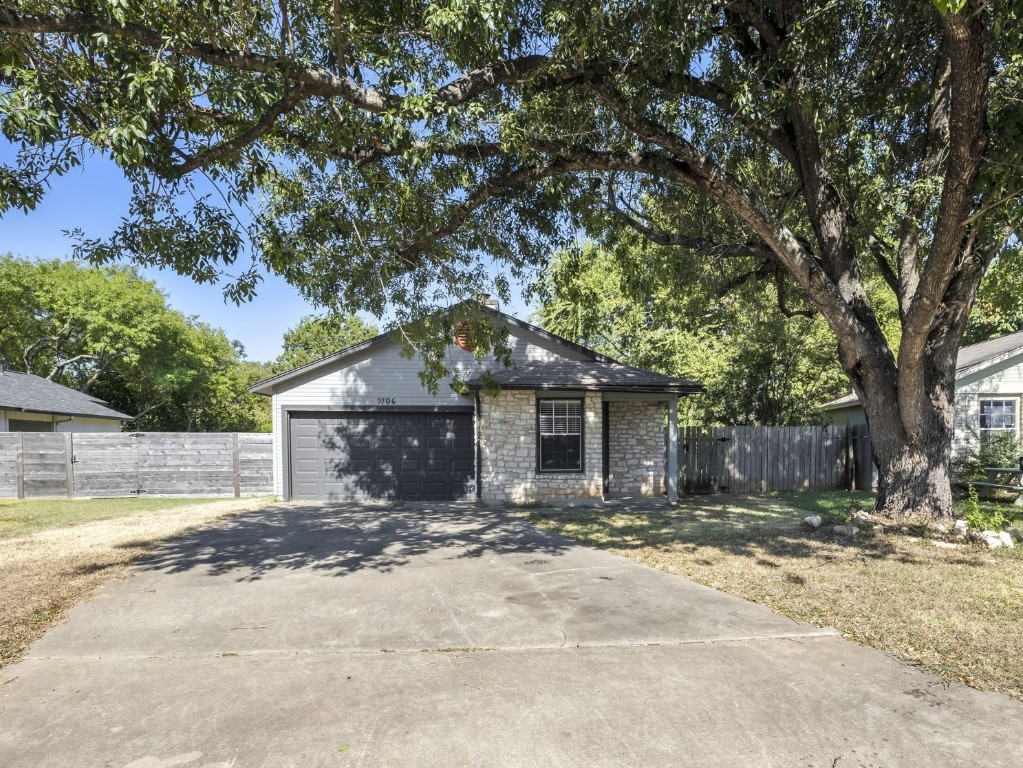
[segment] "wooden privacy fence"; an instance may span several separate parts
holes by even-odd
[[[694,493],[708,492],[757,493],[770,491],[847,489],[852,490],[873,490],[874,475],[868,434],[864,425],[819,427],[727,427],[713,428],[685,427],[680,430],[679,462],[680,484],[685,492]]]
[[[0,434],[0,497],[30,498],[41,497],[105,497],[138,495],[233,496],[268,494],[272,492],[272,435],[267,433],[55,433],[14,432]]]

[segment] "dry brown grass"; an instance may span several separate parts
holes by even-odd
[[[956,680],[984,690],[1002,691],[1023,700],[1023,591],[1023,549],[990,551],[978,545],[943,550],[927,539],[895,534],[851,540],[823,532],[810,532],[801,525],[802,517],[821,508],[793,506],[792,498],[731,498],[725,500],[697,499],[665,514],[610,514],[598,511],[535,513],[528,518],[540,526],[755,602],[766,604],[779,613],[820,626],[835,627],[851,639],[894,654],[950,680]],[[863,507],[861,500],[842,501],[841,494],[833,497],[850,508]]]
[[[120,573],[125,566],[151,549],[159,542],[223,516],[257,508],[269,502],[264,498],[206,501],[192,505],[125,515],[115,518],[44,530],[25,537],[0,540],[0,667],[15,659],[54,622],[60,619],[72,605],[88,596],[96,586]]]

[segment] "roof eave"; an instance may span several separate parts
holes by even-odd
[[[858,399],[855,400],[842,402],[833,401],[820,406],[822,410],[834,410],[851,407],[855,407],[861,405]]]
[[[705,393],[704,385],[682,386],[602,385],[575,383],[571,384],[504,384],[498,383],[498,387],[503,390],[516,390],[565,391],[569,392],[574,391],[616,392],[627,393],[666,394],[688,395]],[[485,389],[480,382],[470,382],[466,384],[469,389],[475,391]]]
[[[987,368],[998,364],[1017,356],[1023,354],[1023,347],[1018,347],[1011,350],[997,354],[968,366],[964,366],[956,369],[956,379],[975,374]]]

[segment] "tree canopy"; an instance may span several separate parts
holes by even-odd
[[[243,349],[219,330],[173,310],[158,287],[129,267],[94,267],[62,260],[32,261],[8,255],[0,258],[0,359],[8,367],[35,374],[90,393],[110,403],[112,407],[137,419],[130,424],[134,429],[154,431],[269,431],[269,411],[266,399],[249,394],[246,387],[269,373],[261,364],[243,361]]]
[[[776,425],[824,423],[821,404],[848,391],[848,381],[838,364],[833,334],[819,315],[786,317],[778,310],[775,286],[749,280],[718,297],[720,278],[703,259],[693,258],[682,264],[664,246],[646,246],[634,240],[614,253],[589,245],[559,253],[541,286],[542,303],[536,317],[543,327],[629,364],[702,382],[707,394],[681,400],[679,420],[691,425]],[[661,270],[673,263],[683,271],[687,290],[679,291],[661,279]]]
[[[974,0],[908,3],[891,0],[731,0],[686,6],[662,0],[595,5],[572,0],[354,3],[349,0],[241,0],[235,3],[111,0],[40,4],[34,0],[4,0],[0,8],[0,130],[21,148],[16,163],[0,172],[0,208],[32,208],[51,179],[99,151],[114,158],[134,186],[130,210],[112,238],[79,237],[79,254],[102,262],[120,258],[172,267],[199,280],[212,280],[229,264],[238,274],[229,295],[244,299],[259,278],[245,258],[260,260],[328,309],[380,313],[390,301],[402,320],[446,303],[451,291],[470,297],[489,290],[507,299],[507,276],[529,275],[582,232],[600,241],[627,227],[651,241],[702,254],[729,280],[765,275],[788,311],[819,312],[836,336],[841,366],[865,406],[881,478],[879,511],[898,516],[913,510],[950,514],[948,478],[955,356],[982,277],[1020,222],[1023,156],[1023,6]],[[866,284],[876,273],[898,306],[899,340],[890,340]],[[440,342],[423,349],[437,358]]]
[[[287,330],[284,334],[281,353],[272,365],[274,372],[282,372],[296,368],[378,335],[378,329],[354,315],[344,316],[311,316],[303,317],[296,326]]]

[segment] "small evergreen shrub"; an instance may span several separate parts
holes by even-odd
[[[1018,467],[1020,460],[1023,455],[1023,444],[1017,436],[1009,433],[995,435],[982,442],[979,448],[973,453],[956,458],[953,463],[954,470],[961,480],[978,482],[986,479],[985,467]]]
[[[977,489],[971,483],[968,487],[968,496],[964,504],[964,518],[971,529],[976,530],[987,530],[1000,531],[1007,522],[1003,513],[1000,509],[996,508],[985,511],[980,508]]]

